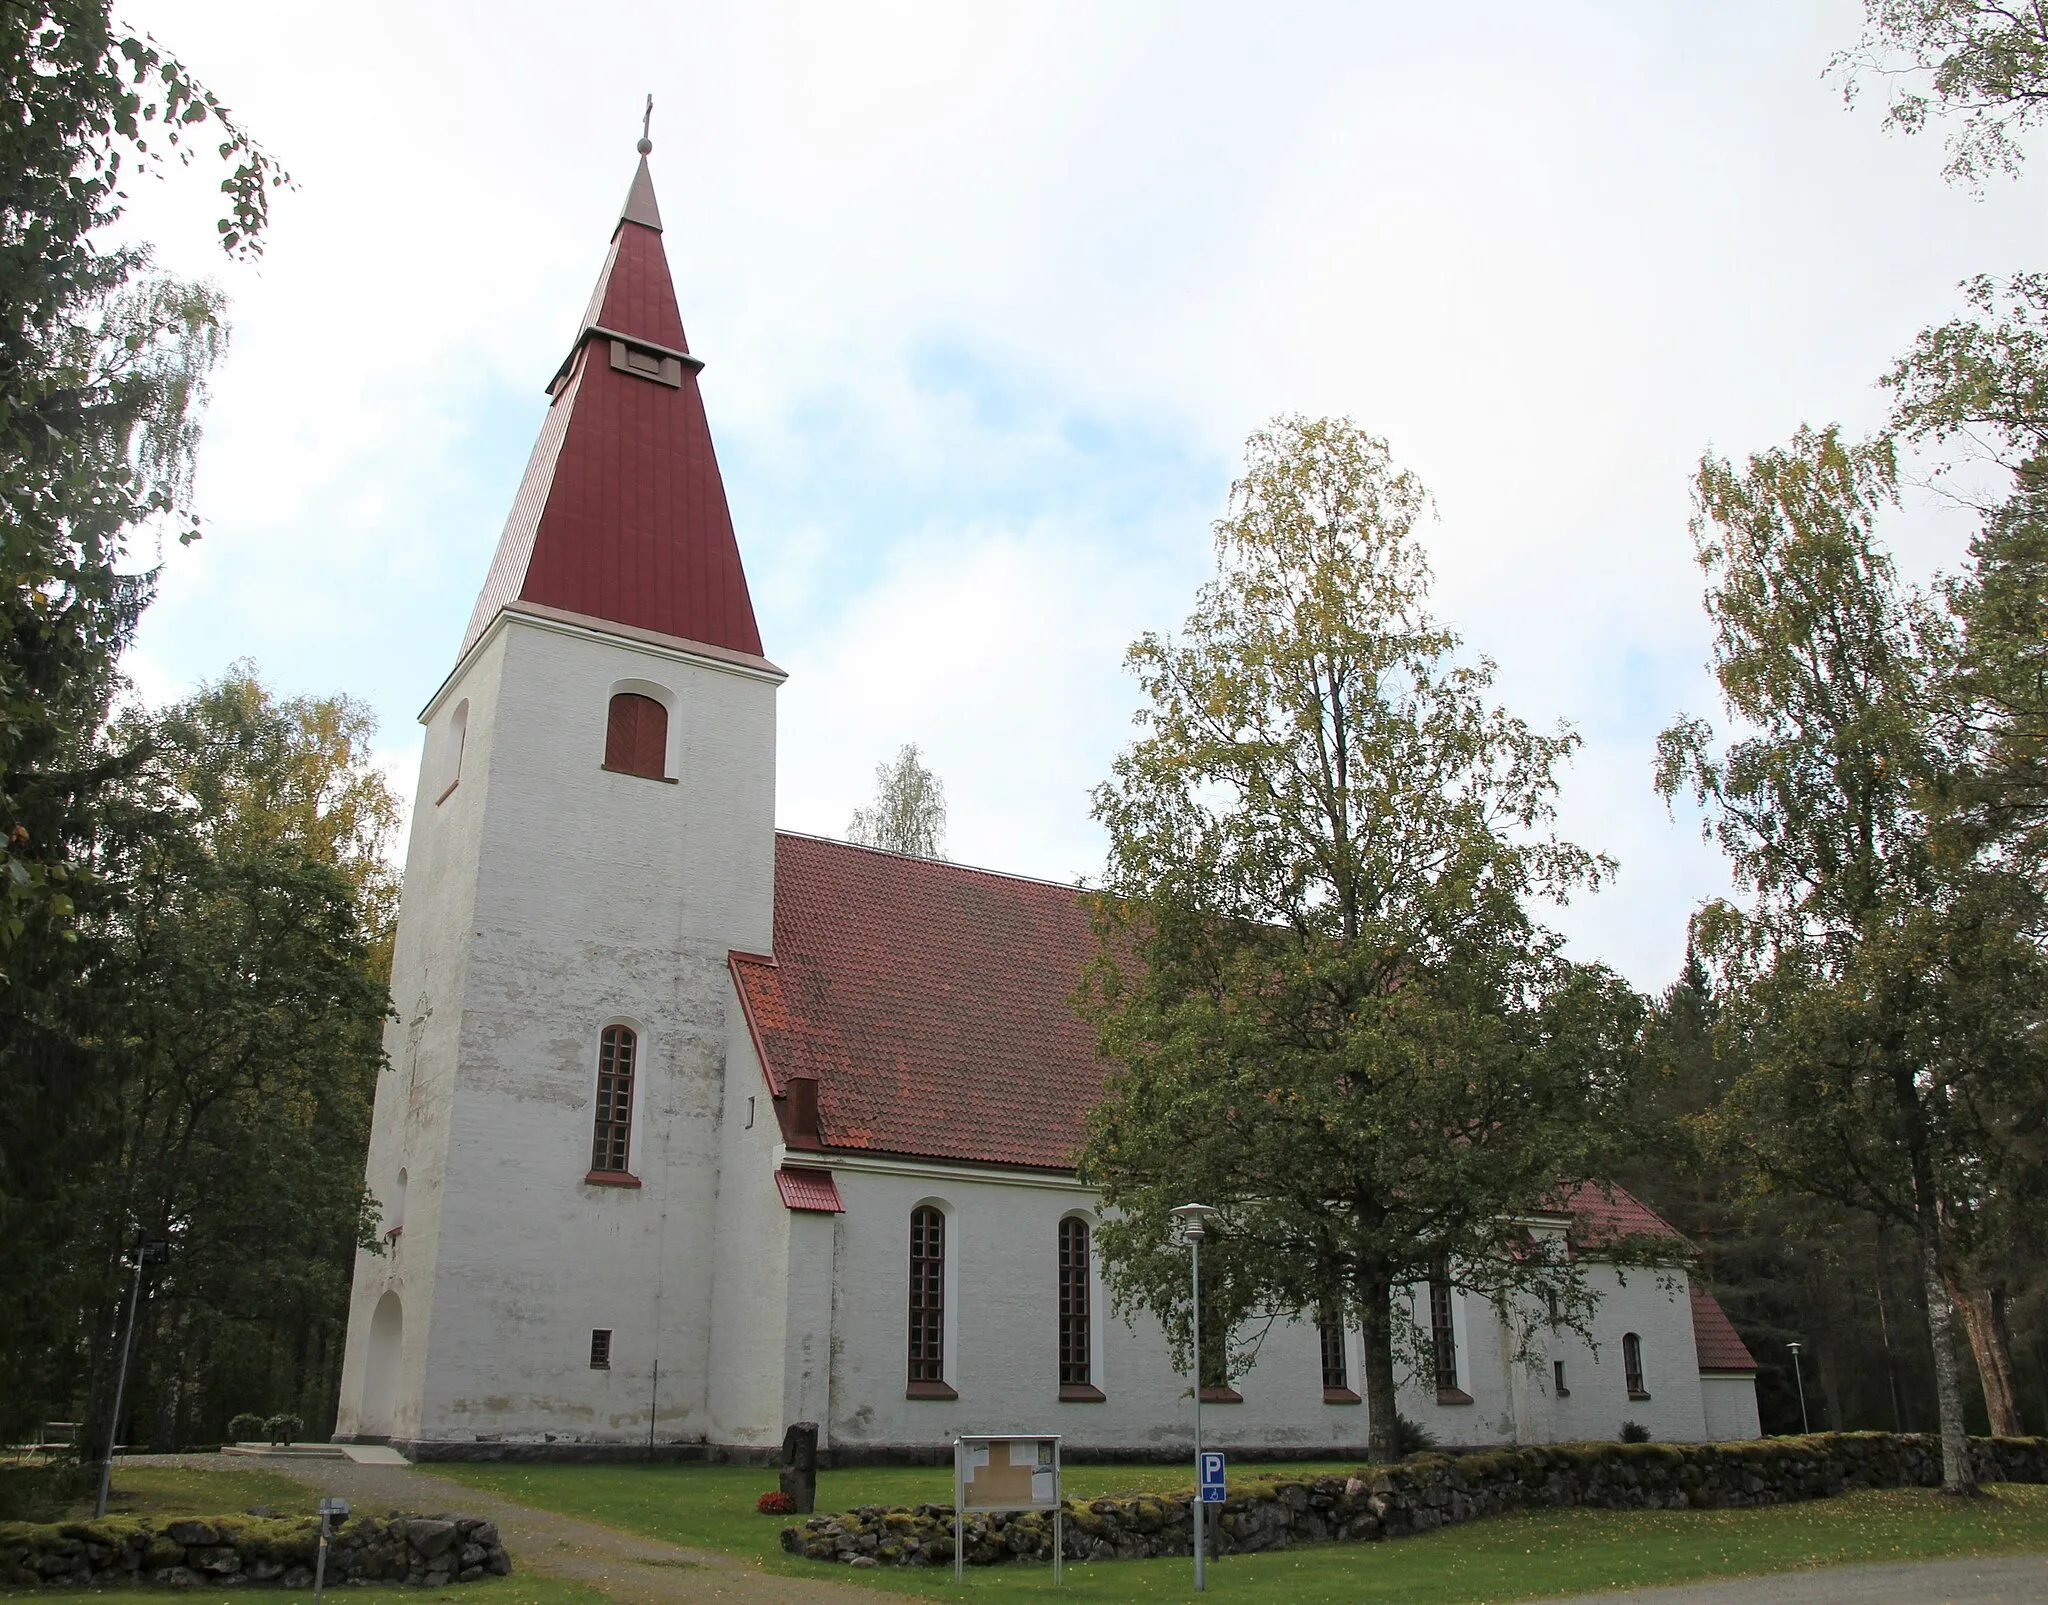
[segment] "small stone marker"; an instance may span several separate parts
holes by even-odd
[[[808,1514],[814,1511],[819,1427],[816,1423],[798,1422],[788,1427],[783,1443],[779,1471],[779,1489],[793,1500],[795,1513]]]

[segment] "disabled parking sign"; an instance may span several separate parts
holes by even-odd
[[[1199,1502],[1221,1504],[1225,1499],[1225,1456],[1222,1452],[1204,1451],[1199,1456]]]

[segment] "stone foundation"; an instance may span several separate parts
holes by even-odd
[[[1939,1441],[1930,1435],[1829,1434],[1728,1444],[1558,1445],[1451,1455],[1431,1452],[1388,1468],[1362,1468],[1351,1477],[1299,1478],[1281,1474],[1237,1481],[1224,1505],[1209,1507],[1212,1553],[1251,1553],[1300,1543],[1398,1538],[1521,1508],[1583,1506],[1613,1509],[1701,1509],[1767,1505],[1829,1497],[1857,1489],[1941,1485]],[[793,1555],[860,1566],[952,1564],[954,1538],[951,1506],[923,1505],[913,1508],[869,1506],[783,1529],[781,1546]],[[1189,1493],[1108,1498],[1064,1505],[1065,1557],[1075,1561],[1192,1555],[1192,1518]],[[970,1516],[964,1530],[965,1559],[972,1565],[1051,1560],[1054,1522],[1048,1512]],[[1983,1481],[2048,1482],[2048,1438],[1972,1440],[1978,1476]]]
[[[242,1516],[177,1519],[118,1517],[75,1523],[0,1523],[0,1587],[129,1587],[147,1582],[171,1587],[265,1585],[303,1591],[312,1587],[319,1532],[318,1518],[273,1519]],[[343,1524],[330,1538],[325,1578],[328,1584],[380,1582],[435,1587],[509,1574],[513,1566],[493,1523],[474,1518],[393,1514],[387,1518],[361,1517]]]

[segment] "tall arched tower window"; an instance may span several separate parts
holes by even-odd
[[[1092,1394],[1090,1313],[1090,1234],[1087,1222],[1069,1216],[1058,1223],[1058,1379],[1063,1397],[1078,1389]]]
[[[604,767],[610,770],[658,779],[666,778],[666,759],[668,711],[659,701],[635,692],[618,692],[610,698]]]
[[[912,1392],[944,1389],[945,1220],[942,1211],[927,1204],[913,1210],[910,1225],[908,1336],[908,1381]]]
[[[637,1043],[635,1032],[624,1025],[611,1025],[601,1033],[593,1146],[591,1168],[593,1172],[622,1175],[629,1169],[634,1074]]]
[[[1630,1400],[1647,1399],[1640,1338],[1638,1334],[1631,1332],[1624,1335],[1622,1343],[1626,1390]]]

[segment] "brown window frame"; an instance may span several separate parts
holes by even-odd
[[[958,1396],[945,1379],[946,1216],[935,1205],[920,1205],[910,1213],[909,1276],[907,1317],[907,1397],[953,1398]]]
[[[1323,1402],[1327,1404],[1351,1404],[1360,1402],[1360,1396],[1349,1384],[1346,1334],[1341,1305],[1330,1303],[1319,1309],[1318,1333],[1322,1381]]]
[[[1058,1396],[1066,1401],[1097,1402],[1105,1397],[1092,1378],[1091,1288],[1092,1236],[1088,1221],[1070,1216],[1059,1221],[1057,1235]]]
[[[641,692],[622,691],[612,694],[608,706],[604,770],[667,781],[667,743],[669,710],[658,700]]]
[[[616,1023],[605,1027],[600,1035],[590,1178],[629,1177],[630,1171],[634,1085],[637,1069],[637,1033],[629,1026]]]
[[[1650,1396],[1646,1389],[1643,1369],[1640,1336],[1632,1331],[1624,1334],[1622,1342],[1625,1388],[1630,1400],[1647,1400]]]
[[[592,1329],[591,1335],[589,1368],[595,1370],[607,1370],[611,1369],[612,1329]]]
[[[1458,1379],[1458,1358],[1451,1282],[1448,1265],[1441,1262],[1431,1276],[1428,1285],[1432,1348],[1438,1404],[1470,1404],[1472,1397],[1460,1387]]]

